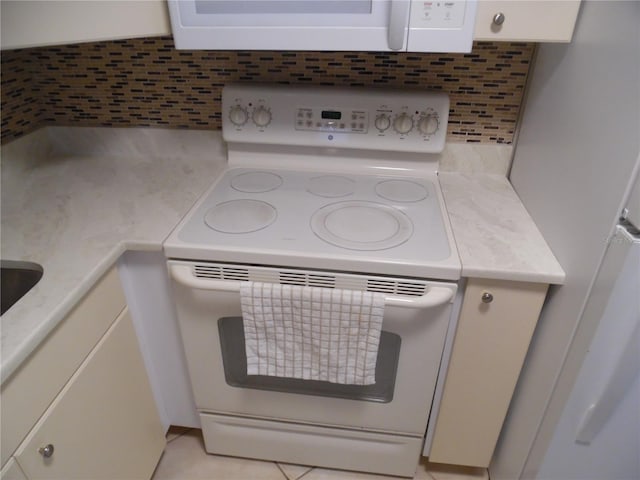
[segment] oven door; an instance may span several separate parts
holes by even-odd
[[[169,269],[173,282],[180,326],[197,407],[199,412],[351,428],[423,436],[428,420],[451,312],[451,304],[457,285],[449,283],[315,271],[170,260]],[[255,281],[386,292],[386,301],[376,374],[376,383],[371,386],[340,385],[323,382],[262,376],[247,376],[240,302],[239,283],[248,280]]]

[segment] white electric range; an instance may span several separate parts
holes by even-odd
[[[447,95],[437,93],[347,90],[330,88],[260,87],[237,85],[225,88],[223,99],[223,134],[228,146],[229,168],[200,200],[165,243],[165,251],[168,257],[262,264],[411,276],[423,278],[454,280],[459,278],[460,266],[437,177],[437,161],[434,154],[444,148],[449,103]]]
[[[426,429],[432,429],[448,357],[444,340],[450,338],[460,266],[437,177],[437,153],[444,149],[449,103],[447,95],[437,93],[305,87],[232,85],[224,88],[222,102],[223,135],[228,147],[229,167],[196,204],[164,243],[190,379],[208,453],[213,453],[412,477],[425,445]],[[366,291],[384,295],[385,306],[376,363],[375,384],[363,386],[247,373],[240,290],[241,283],[249,281],[317,288]]]

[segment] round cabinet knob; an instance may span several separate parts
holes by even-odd
[[[484,292],[481,297],[482,302],[487,304],[492,302],[493,300],[493,295],[489,292]]]
[[[396,117],[393,124],[394,128],[398,133],[403,134],[407,134],[412,130],[413,126],[413,119],[407,113],[402,113]]]
[[[420,118],[418,124],[418,128],[422,134],[427,135],[431,135],[437,132],[439,125],[439,121],[436,115],[425,115]]]
[[[229,118],[232,123],[237,126],[241,126],[245,124],[248,119],[248,115],[247,110],[243,107],[239,105],[234,105],[236,106],[231,107],[229,114]]]
[[[493,18],[493,24],[497,26],[501,26],[504,23],[505,19],[505,15],[501,12],[499,12],[495,14]]]
[[[46,446],[38,448],[38,452],[45,458],[49,458],[53,455],[54,451],[54,446],[51,444],[47,444]]]
[[[389,117],[385,114],[380,114],[382,115],[377,116],[374,123],[375,126],[378,130],[383,131],[387,130],[390,126],[391,125],[391,121]]]
[[[258,106],[253,112],[252,117],[254,123],[259,127],[264,127],[268,125],[271,121],[272,117],[270,110],[267,108],[262,106]]]

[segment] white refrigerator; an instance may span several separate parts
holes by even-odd
[[[565,285],[550,289],[489,470],[492,480],[534,479],[539,480],[630,480],[640,478],[640,407],[638,318],[640,314],[640,256],[637,238],[617,223],[624,209],[640,213],[640,197],[631,195],[640,167],[640,1],[583,1],[571,44],[540,44],[532,71],[509,179],[567,274]]]
[[[596,323],[597,327],[584,358],[568,400],[563,409],[536,477],[541,479],[584,480],[629,480],[640,479],[640,233],[635,225],[624,222],[616,227],[597,275],[581,319],[581,323]],[[636,204],[634,210],[640,216],[640,204]]]

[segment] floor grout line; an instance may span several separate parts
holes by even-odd
[[[314,470],[314,467],[310,467],[307,471],[298,477],[297,478],[296,480],[300,480],[300,479],[308,474]]]
[[[301,465],[303,467],[309,468],[307,470],[307,471],[298,476],[294,478],[289,477],[289,476],[282,467],[279,462],[274,462],[276,465],[284,475],[286,480],[298,480],[305,476],[306,475],[314,469],[314,467]]]
[[[274,463],[283,475],[285,479],[286,480],[293,480],[289,478],[289,477],[279,464],[278,462],[274,462]]]

